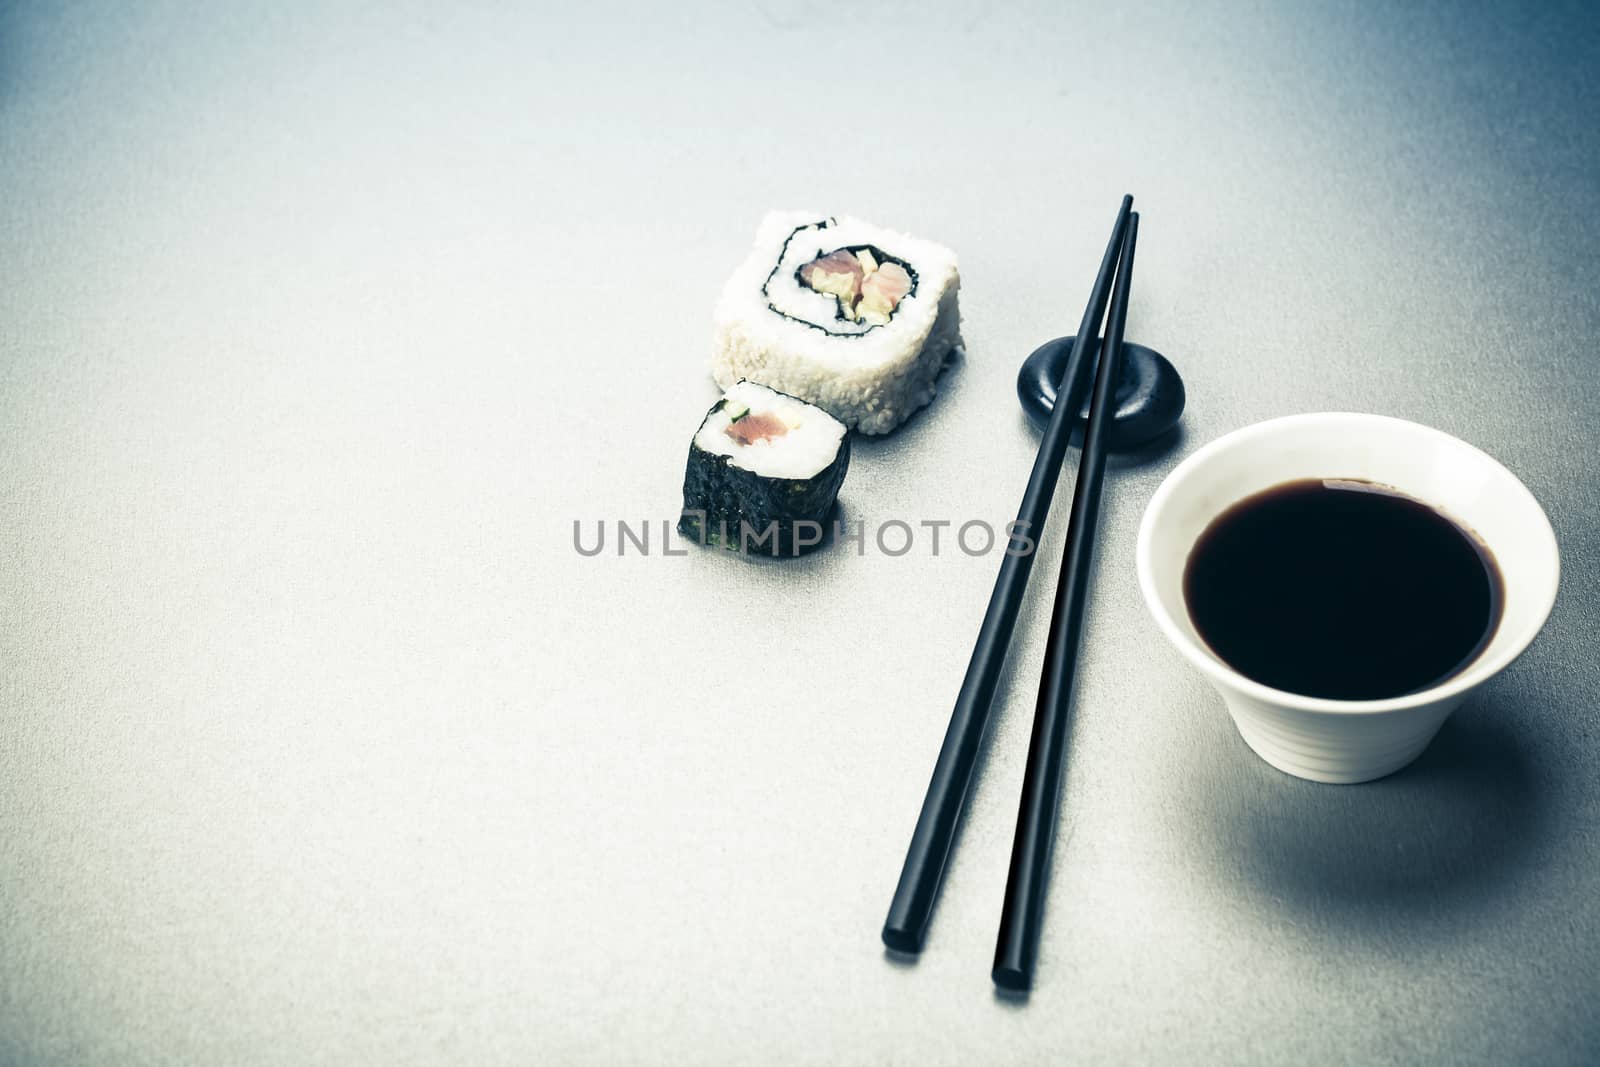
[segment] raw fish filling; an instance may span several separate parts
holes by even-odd
[[[842,248],[820,256],[799,268],[798,279],[815,292],[836,297],[840,319],[871,325],[887,325],[901,300],[912,290],[913,279],[904,265],[887,259],[870,247],[856,249]]]
[[[769,413],[751,413],[747,408],[743,413],[734,415],[725,431],[729,437],[742,444],[749,445],[759,441],[775,439],[789,433],[790,426],[775,414]]]

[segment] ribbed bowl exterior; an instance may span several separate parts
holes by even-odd
[[[1266,762],[1290,775],[1326,783],[1351,784],[1373,780],[1398,771],[1421,755],[1450,714],[1465,698],[1465,693],[1434,704],[1388,712],[1357,715],[1301,710],[1268,704],[1247,695],[1219,687],[1241,738]]]

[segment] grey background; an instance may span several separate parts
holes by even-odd
[[[734,5],[0,5],[0,1061],[8,1064],[581,1062],[1593,1062],[1600,1057],[1600,668],[1596,662],[1600,137],[1600,27],[1587,5],[806,5],[766,1]],[[847,211],[947,243],[961,253],[967,352],[928,411],[890,439],[860,443],[841,498],[851,519],[1007,520],[1037,444],[1013,401],[1015,366],[1038,343],[1073,327],[1121,192],[1145,211],[1130,334],[1180,363],[1191,395],[1181,438],[1114,469],[1079,689],[1038,988],[1025,1006],[995,999],[987,976],[1061,531],[1047,538],[954,864],[921,962],[886,961],[877,932],[999,557],[840,551],[765,566],[711,554],[579,557],[572,523],[674,517],[688,438],[716,392],[704,372],[713,299],[768,207]],[[1133,531],[1158,479],[1196,445],[1257,419],[1324,408],[1416,418],[1478,444],[1521,475],[1549,512],[1564,551],[1562,593],[1544,636],[1404,773],[1360,788],[1321,787],[1277,774],[1242,746],[1214,695],[1161,641],[1135,591]]]

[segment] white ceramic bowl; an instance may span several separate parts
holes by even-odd
[[[1292,775],[1323,782],[1350,783],[1372,780],[1402,768],[1421,754],[1452,710],[1510,663],[1532,642],[1553,607],[1560,561],[1552,527],[1536,499],[1514,475],[1485,453],[1440,431],[1398,419],[1368,414],[1320,413],[1279,418],[1240,429],[1201,448],[1172,471],[1153,496],[1142,519],[1137,548],[1137,568],[1144,599],[1164,634],[1219,690],[1244,741],[1268,763]],[[1430,689],[1392,699],[1351,701],[1316,698],[1285,692],[1248,679],[1221,661],[1198,636],[1184,601],[1183,574],[1190,550],[1208,524],[1231,505],[1252,494],[1290,480],[1321,477],[1366,479],[1386,484],[1440,508],[1478,534],[1497,560],[1506,586],[1503,615],[1492,641],[1466,669]]]

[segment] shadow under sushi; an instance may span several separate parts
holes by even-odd
[[[838,534],[849,526],[849,514],[844,504],[836,500],[821,523],[820,540],[814,543],[796,544],[790,551],[767,551],[757,547],[743,551],[734,544],[723,544],[714,539],[702,542],[691,534],[679,533],[693,546],[725,556],[736,558],[752,565],[779,566],[825,553],[839,540]]]

